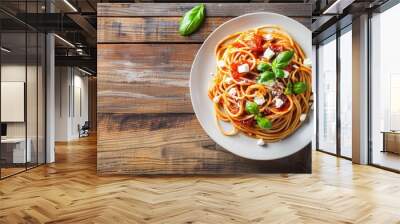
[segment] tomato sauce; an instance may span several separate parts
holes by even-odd
[[[282,100],[284,100],[284,104],[279,108],[276,108],[277,111],[282,112],[287,111],[289,109],[290,105],[290,100],[286,97]]]

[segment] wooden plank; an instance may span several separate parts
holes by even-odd
[[[104,113],[193,113],[188,86],[191,65],[196,52],[201,45],[198,44],[98,44],[98,112]]]
[[[233,17],[215,17],[207,18],[199,31],[198,31],[192,35],[186,37],[179,35],[178,31],[179,17],[140,17],[142,18],[134,17],[100,17],[97,24],[98,28],[98,43],[127,43],[160,42],[164,43],[169,42],[183,42],[200,43],[204,41],[211,32],[215,30],[218,26],[232,18]],[[296,20],[309,27],[311,24],[311,19],[304,17],[295,17]]]
[[[205,3],[206,7],[206,15],[209,16],[216,17],[239,16],[247,13],[262,12],[270,12],[277,13],[291,17],[293,16],[306,17],[312,17],[312,7],[310,3],[231,3],[222,4],[220,3]],[[108,17],[112,16],[119,17],[140,17],[171,16],[173,17],[182,15],[193,7],[199,3],[120,3],[98,3],[98,17],[106,16]]]
[[[100,113],[98,117],[98,163],[97,168],[99,174],[134,174],[138,175],[149,174],[229,174],[268,172],[299,173],[310,172],[311,152],[310,147],[306,148],[291,156],[279,160],[269,161],[258,161],[248,160],[231,154],[215,144],[204,132],[193,114],[106,114]]]

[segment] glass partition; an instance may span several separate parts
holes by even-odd
[[[26,60],[27,62],[26,33],[24,29],[11,32],[2,32],[1,35],[1,95],[1,130],[2,128],[0,151],[1,149],[1,176],[6,177],[25,170],[26,168],[26,162],[30,162],[31,151],[26,150],[27,146],[26,135],[27,132],[25,103],[26,95],[26,81],[27,71]]]
[[[371,80],[370,114],[371,126],[370,132],[371,142],[371,160],[372,164],[400,171],[400,102],[398,97],[400,94],[400,75],[398,57],[398,52],[400,52],[400,45],[396,44],[400,38],[400,34],[397,29],[392,28],[397,27],[400,16],[400,4],[399,4],[381,13],[374,15],[371,19]]]
[[[318,141],[317,149],[320,150],[336,154],[336,147],[337,149],[336,140],[336,95],[337,97],[336,88],[336,37],[334,36],[325,42],[319,45],[318,50],[318,91],[317,95],[318,99],[318,134],[317,143]]]
[[[6,13],[0,12],[0,39],[1,55],[0,59],[1,103],[0,107],[1,115],[0,173],[1,179],[37,166],[37,165],[45,163],[45,65],[46,56],[45,47],[46,43],[45,34],[19,20],[14,17],[13,13]],[[0,2],[0,7],[5,7],[10,10],[15,10],[14,13],[20,17],[25,15],[24,12],[33,13],[37,13],[44,8],[39,6],[40,2],[42,6],[44,1],[29,1],[27,7],[27,1],[11,1],[7,2]]]

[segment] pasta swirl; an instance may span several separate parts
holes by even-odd
[[[255,29],[230,35],[219,42],[216,48],[217,71],[209,88],[208,93],[209,98],[213,101],[218,127],[224,135],[235,135],[240,132],[252,137],[268,142],[280,141],[293,133],[303,122],[310,110],[312,104],[311,73],[311,66],[302,49],[288,34],[279,27],[274,25],[267,25]],[[220,122],[230,122],[234,127],[230,130],[225,130],[221,127]]]

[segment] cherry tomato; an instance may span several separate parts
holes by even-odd
[[[255,34],[253,40],[252,39],[252,44],[250,44],[251,48],[251,52],[252,50],[254,54],[258,55],[262,54],[264,50],[263,48],[264,40],[262,36],[260,35]]]
[[[238,72],[238,66],[241,64],[237,63],[232,63],[230,66],[231,70],[231,74],[234,79],[237,80],[240,78],[240,74]]]
[[[283,51],[283,46],[281,45],[272,44],[270,47],[270,49],[277,53]]]
[[[249,119],[240,121],[241,124],[248,127],[253,127],[255,124],[255,120],[252,118]]]
[[[239,42],[236,42],[231,45],[237,48],[241,48],[245,46],[243,44]]]

